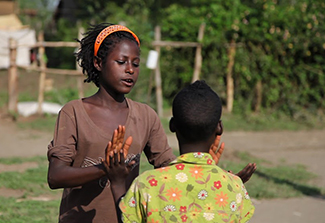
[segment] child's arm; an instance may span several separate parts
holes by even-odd
[[[48,183],[51,189],[63,188],[80,186],[87,183],[100,178],[106,175],[107,173],[106,169],[109,162],[109,152],[114,150],[118,151],[117,146],[123,143],[125,131],[125,127],[119,126],[114,132],[112,140],[111,145],[106,148],[106,160],[103,160],[101,164],[96,165],[85,168],[76,167],[72,167],[71,163],[63,161],[55,157],[50,158],[48,174]],[[125,146],[123,152],[124,156],[126,156],[128,152],[129,146]],[[130,145],[132,142],[132,137],[130,137],[125,141]]]
[[[53,189],[73,187],[80,186],[87,183],[100,178],[106,175],[105,168],[103,164],[99,164],[94,166],[86,167],[88,168],[73,167],[67,162],[61,160],[55,157],[51,157],[50,159],[48,173],[48,183],[50,188]]]

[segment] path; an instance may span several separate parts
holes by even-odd
[[[325,164],[324,160],[325,156],[325,130],[304,132],[239,132],[225,132],[222,137],[222,141],[226,142],[226,148],[223,156],[226,157],[232,152],[237,150],[242,151],[248,151],[256,156],[270,161],[274,163],[284,161],[287,163],[299,163],[305,165],[309,171],[313,172],[320,176],[317,185],[325,188]],[[272,223],[276,222],[283,223],[303,223],[308,221],[313,222],[325,222],[325,198],[302,197],[301,198],[263,200],[253,200],[256,207],[256,213],[249,223]],[[6,120],[0,119],[0,157],[15,157],[19,156],[28,157],[38,155],[46,156],[47,146],[52,137],[52,133],[18,129],[12,122]],[[177,142],[174,135],[168,135],[168,139],[170,144],[173,148],[177,148]]]

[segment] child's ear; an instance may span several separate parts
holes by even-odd
[[[174,133],[175,131],[176,133],[175,123],[173,122],[175,122],[173,117],[172,117],[169,122],[169,127],[170,131]]]
[[[223,131],[223,125],[221,120],[219,120],[217,127],[216,135],[217,134],[218,135],[222,135]]]
[[[94,57],[93,62],[95,68],[99,71],[103,70],[101,69],[102,65],[102,60],[98,57]]]

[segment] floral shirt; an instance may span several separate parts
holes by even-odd
[[[238,222],[247,222],[252,216],[255,209],[243,184],[240,178],[223,170],[215,164],[210,154],[197,152],[184,154],[180,156],[169,164],[169,166],[144,172],[134,180],[130,188],[122,199],[119,205],[122,212],[122,218],[124,222],[149,222],[153,223],[176,222],[227,222],[231,223]]]

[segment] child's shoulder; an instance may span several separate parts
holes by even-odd
[[[145,115],[152,114],[156,115],[156,112],[148,105],[144,103],[140,102],[133,101],[132,99],[127,98],[127,102],[130,107],[132,107],[132,110],[135,112],[142,114],[147,114]]]
[[[67,112],[72,111],[77,109],[78,111],[81,108],[82,104],[82,100],[80,99],[74,99],[76,100],[72,100],[68,102],[62,107],[61,111]]]

